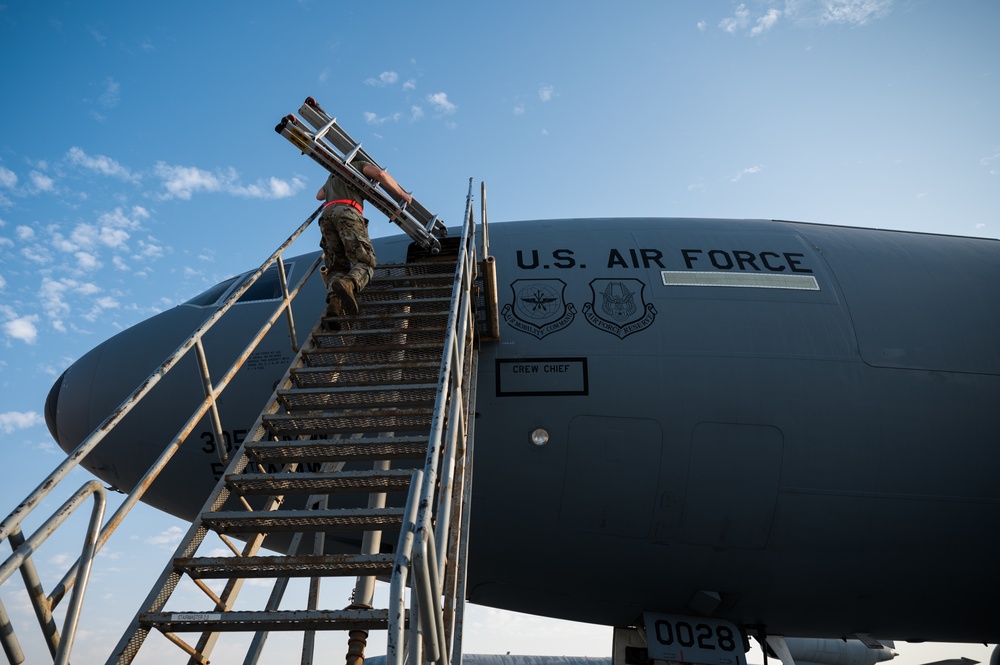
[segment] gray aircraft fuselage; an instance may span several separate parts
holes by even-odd
[[[761,220],[665,219],[589,219],[492,224],[489,238],[497,266],[501,340],[480,347],[468,595],[472,602],[547,616],[613,625],[631,625],[645,610],[685,615],[704,611],[743,625],[764,625],[769,633],[831,638],[866,632],[884,638],[996,643],[1000,638],[1000,482],[1000,295],[1000,242],[994,240]],[[221,302],[224,288],[214,298],[173,308],[110,339],[70,367],[54,388],[45,412],[60,446],[70,451]],[[165,379],[161,398],[145,403],[87,459],[86,466],[108,483],[129,490],[202,395],[190,390],[180,397],[180,377]],[[194,517],[222,470],[208,425],[199,427],[144,500],[186,520]],[[274,330],[219,407],[228,444],[238,444],[292,358],[284,330]],[[249,300],[230,322],[221,321],[205,341],[208,355],[222,371],[265,315]],[[299,321],[315,321],[324,305],[318,276],[295,308]],[[380,263],[404,262],[408,238],[375,240]],[[197,386],[192,363],[181,372]],[[291,270],[305,269],[305,256]]]

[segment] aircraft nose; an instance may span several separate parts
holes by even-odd
[[[64,371],[53,385],[49,392],[45,402],[44,411],[44,416],[46,424],[50,434],[58,445],[60,443],[58,434],[57,419],[59,395],[66,372]]]

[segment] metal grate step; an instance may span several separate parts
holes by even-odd
[[[315,333],[313,339],[316,347],[325,349],[329,348],[356,347],[362,346],[366,348],[402,348],[416,343],[429,344],[434,343],[442,347],[445,334],[444,328],[414,328],[407,330],[375,331],[371,330],[346,330]]]
[[[390,363],[405,363],[433,361],[440,363],[443,354],[442,345],[410,345],[394,349],[378,349],[366,346],[304,349],[301,356],[308,366],[333,369],[340,365],[359,365],[367,362],[373,365],[378,365]]]
[[[261,611],[239,611],[196,613],[170,612],[157,612],[143,613],[139,618],[141,624],[167,632],[236,632],[326,630],[375,630],[387,628],[389,611],[384,609],[367,610],[294,610],[273,612]]]
[[[420,312],[402,311],[375,316],[369,316],[363,309],[359,315],[353,316],[348,319],[344,318],[336,319],[342,322],[349,322],[350,328],[353,332],[368,330],[426,329],[430,327],[437,327],[446,326],[449,313],[445,311],[426,311]]]
[[[336,433],[344,434],[394,432],[429,432],[433,409],[412,409],[400,409],[386,413],[373,413],[360,410],[353,412],[333,412],[309,414],[271,414],[264,417],[264,424],[274,436],[309,436]]]
[[[436,299],[450,298],[453,290],[452,285],[428,286],[421,282],[406,286],[397,285],[391,288],[375,289],[365,289],[355,295],[359,305],[365,305],[369,303],[402,301],[411,302],[418,302]]]
[[[295,388],[278,390],[277,395],[282,405],[290,412],[309,410],[338,409],[373,409],[424,406],[433,406],[437,395],[437,384],[413,384],[409,386],[359,386],[347,388]]]
[[[422,459],[427,456],[428,440],[426,436],[409,436],[407,437],[378,437],[329,440],[289,441],[249,441],[245,443],[245,450],[250,457],[260,464],[282,464],[297,462],[374,461],[392,459]]]
[[[246,534],[288,532],[314,532],[326,530],[347,530],[396,527],[402,524],[404,508],[356,508],[350,509],[247,511],[232,511],[206,512],[202,516],[203,525],[219,533],[226,534]]]
[[[291,376],[297,386],[301,388],[339,387],[346,388],[357,386],[381,384],[401,385],[419,383],[428,383],[438,380],[440,372],[440,362],[424,362],[420,363],[344,366],[333,368],[321,367],[317,368],[305,367],[291,369]]]
[[[244,495],[330,494],[354,492],[402,492],[408,490],[413,470],[401,469],[392,469],[379,471],[368,470],[362,471],[344,471],[325,473],[293,472],[233,474],[227,477],[227,482],[234,492]]]
[[[175,568],[195,579],[223,579],[231,577],[248,578],[384,575],[392,572],[395,554],[331,554],[327,555],[301,555],[279,556],[178,558],[174,560]]]

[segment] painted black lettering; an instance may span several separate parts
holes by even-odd
[[[517,255],[517,264],[519,268],[524,269],[533,269],[538,267],[539,263],[539,259],[537,250],[531,250],[532,257],[532,261],[531,265],[526,265],[524,262],[521,250],[517,250],[516,257]]]
[[[777,253],[768,251],[761,252],[759,256],[761,261],[767,270],[774,272],[781,272],[785,270],[786,266],[782,264],[777,266],[773,265],[768,261],[768,257],[781,258]]]
[[[695,255],[703,253],[703,250],[697,249],[682,249],[681,252],[686,264],[687,269],[693,269],[693,262],[699,259],[699,257]]]
[[[207,453],[211,453],[215,451],[215,442],[213,433],[211,431],[201,432],[201,437],[205,444],[202,448],[203,452]]]
[[[611,249],[610,252],[608,262],[608,269],[617,266],[628,268],[628,265],[624,258],[621,254],[617,249]]]
[[[804,258],[804,255],[800,253],[784,253],[784,256],[787,261],[790,268],[793,272],[804,273],[812,273],[813,271],[807,268],[799,268],[801,262],[792,257]]]
[[[741,250],[734,250],[733,254],[738,265],[738,269],[742,271],[746,271],[746,266],[748,265],[755,271],[760,271],[760,268],[755,264],[756,257],[752,252]]]
[[[553,258],[556,260],[554,265],[558,268],[572,268],[576,263],[575,259],[571,257],[573,254],[572,250],[564,249],[560,249],[553,252]]]
[[[732,259],[727,252],[720,250],[709,250],[708,255],[713,265],[717,268],[723,270],[727,270],[732,269],[734,265]],[[725,261],[720,264],[720,256]]]
[[[647,269],[649,268],[651,263],[655,263],[661,270],[665,268],[664,264],[660,260],[663,255],[661,251],[654,249],[642,249],[640,250],[643,260],[643,267]]]
[[[639,266],[638,258],[635,249],[630,248],[629,252],[632,260],[632,266],[637,269]]]

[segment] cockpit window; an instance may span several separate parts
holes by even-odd
[[[184,303],[184,304],[198,306],[207,306],[215,304],[229,288],[229,287],[239,279],[239,275],[223,281],[211,287],[207,290]]]
[[[272,266],[255,282],[239,300],[238,302],[248,302],[264,300],[276,299],[282,296],[278,271],[277,266]],[[290,278],[293,271],[294,263],[285,263],[286,271],[286,275]]]
[[[274,299],[282,297],[277,266],[272,266],[245,292],[238,302],[242,303]],[[250,272],[223,281],[191,299],[183,304],[198,306],[210,306],[219,303],[226,294],[230,291],[234,284],[241,283],[250,276]],[[290,280],[293,273],[294,263],[285,263],[286,274]]]

